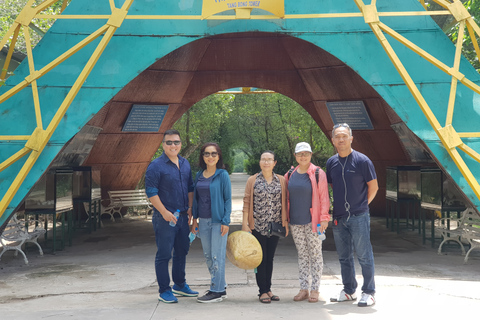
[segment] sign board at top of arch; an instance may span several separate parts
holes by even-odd
[[[230,10],[243,9],[261,9],[269,12],[281,18],[285,16],[284,0],[203,0],[202,13],[202,19],[208,18],[214,14]]]

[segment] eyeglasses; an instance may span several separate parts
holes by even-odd
[[[311,153],[309,152],[299,152],[301,153],[297,153],[294,155],[301,157],[307,157],[311,155]]]
[[[174,141],[168,140],[163,142],[167,143],[165,144],[167,145],[171,145],[173,144],[177,146],[181,144],[181,141],[179,140]]]
[[[272,163],[276,160],[270,159],[260,159],[261,162],[268,163]]]
[[[210,152],[212,153],[208,152],[203,152],[203,156],[206,157],[211,157],[209,156],[216,157],[217,157],[218,153],[219,152]]]

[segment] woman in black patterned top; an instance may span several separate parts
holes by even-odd
[[[278,301],[281,299],[271,292],[271,281],[273,269],[273,260],[279,237],[274,235],[270,236],[268,231],[268,226],[269,222],[279,222],[286,228],[288,236],[288,224],[286,212],[286,185],[284,177],[273,173],[273,169],[276,165],[275,156],[272,151],[266,151],[261,155],[260,164],[261,172],[250,177],[247,181],[244,198],[242,231],[251,232],[257,239],[262,247],[263,259],[261,263],[257,268],[256,279],[259,290],[259,300],[263,303],[269,303],[272,301]]]

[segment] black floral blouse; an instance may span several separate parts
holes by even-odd
[[[269,185],[261,172],[256,176],[256,180],[254,186],[253,210],[253,215],[255,223],[254,229],[262,235],[267,236],[268,234],[268,223],[272,221],[281,223],[281,185],[278,177],[274,173],[272,181]]]

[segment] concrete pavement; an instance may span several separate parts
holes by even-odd
[[[47,254],[41,258],[34,250],[27,252],[30,264],[25,266],[21,257],[14,257],[12,252],[4,254],[0,263],[0,320],[45,319],[213,319],[297,319],[301,317],[323,319],[384,319],[421,318],[440,319],[476,317],[480,309],[480,253],[474,253],[468,264],[464,266],[460,250],[454,247],[448,248],[446,255],[437,255],[436,249],[421,245],[421,238],[414,232],[404,232],[398,235],[387,230],[384,225],[384,219],[372,218],[372,236],[376,265],[377,304],[373,307],[359,308],[355,302],[331,303],[328,299],[341,290],[340,268],[334,246],[331,230],[327,229],[327,238],[324,243],[324,268],[319,303],[294,302],[293,297],[299,290],[296,250],[291,237],[280,240],[275,259],[273,279],[273,292],[281,297],[281,301],[267,305],[259,303],[254,273],[237,268],[227,261],[226,269],[228,298],[220,303],[202,304],[196,302],[195,298],[179,298],[179,303],[168,305],[157,301],[158,289],[155,279],[154,267],[155,243],[150,219],[132,216],[124,218],[123,222],[104,221],[105,227],[91,234],[80,232],[76,234],[73,245],[55,255]],[[202,293],[208,289],[209,276],[202,253],[200,239],[193,242],[187,261],[187,280],[190,286]],[[243,183],[245,178],[232,175],[232,182],[239,178],[238,184]],[[239,225],[231,225],[231,232],[241,229]],[[243,193],[243,188],[236,183],[235,187]],[[363,279],[359,276],[359,287]]]

